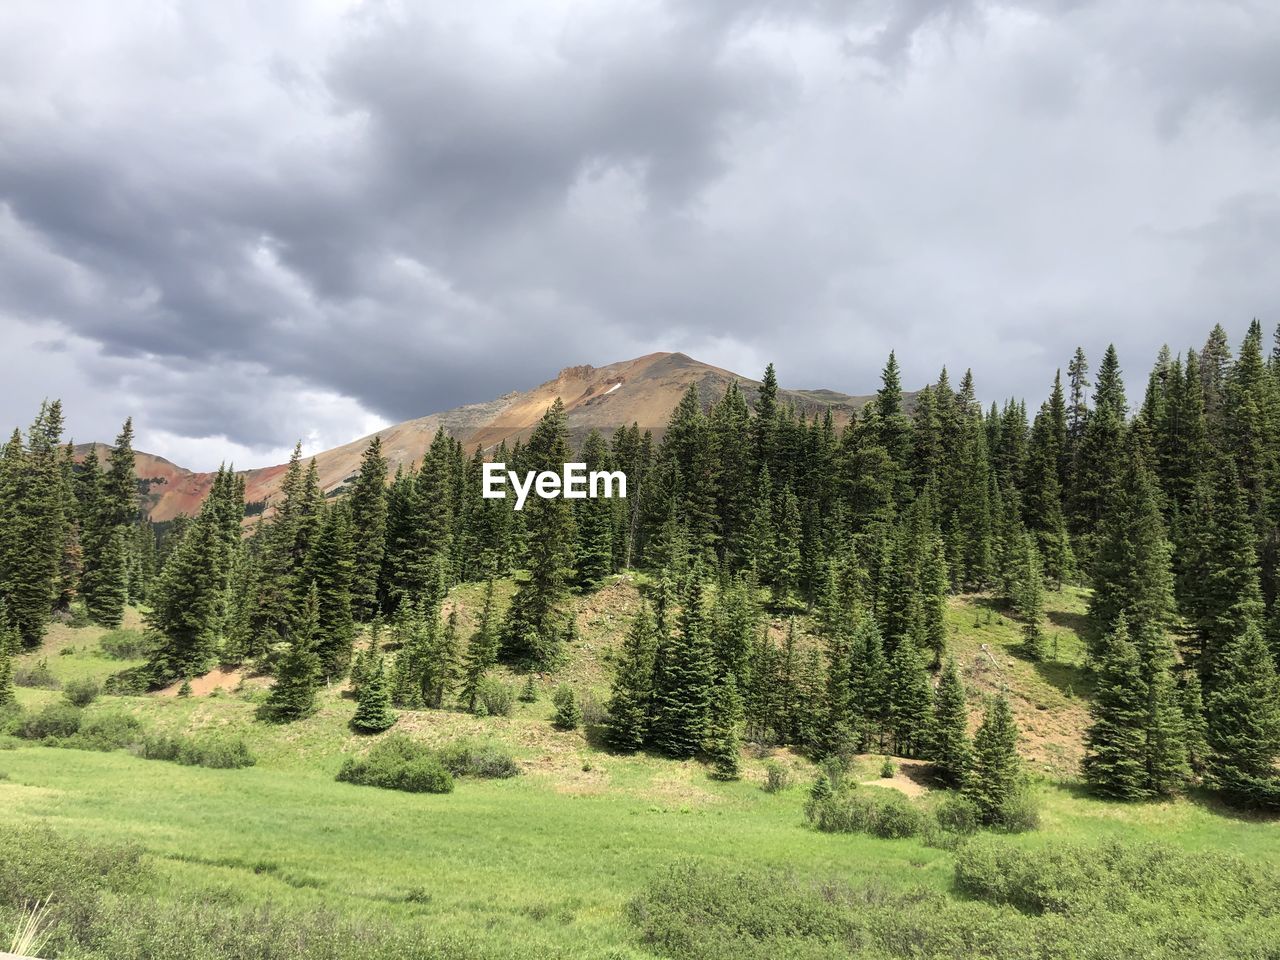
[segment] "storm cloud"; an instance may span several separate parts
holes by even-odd
[[[870,392],[889,349],[897,348],[908,387],[931,380],[942,365],[972,367],[983,398],[1040,397],[1078,343],[1093,357],[1114,341],[1135,386],[1162,343],[1185,350],[1221,321],[1237,340],[1251,317],[1280,321],[1280,10],[1273,2],[929,2],[498,2],[486,4],[171,2],[132,0],[66,5],[20,0],[0,5],[0,422],[27,422],[43,396],[63,396],[77,439],[109,439],[126,414],[137,416],[140,446],[195,467],[276,462],[297,437],[319,450],[394,422],[536,384],[570,363],[601,364],[664,348],[754,375],[772,359],[785,385]]]

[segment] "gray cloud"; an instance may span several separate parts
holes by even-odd
[[[604,363],[654,349],[675,349],[750,373],[774,359],[786,384],[869,391],[889,349],[897,348],[910,384],[930,379],[941,365],[973,367],[984,396],[1040,395],[1077,342],[1095,355],[1114,339],[1135,385],[1162,341],[1184,349],[1219,320],[1239,331],[1251,316],[1276,317],[1280,192],[1279,12],[1259,2],[1149,4],[1076,0],[645,4],[485,5],[468,15],[378,3],[329,5],[91,3],[73,24],[49,4],[19,1],[0,8],[0,326],[15,371],[0,390],[0,419],[24,422],[44,394],[65,396],[77,435],[107,437],[127,412],[138,414],[142,443],[198,464],[273,460],[300,434],[317,447],[342,442],[376,426],[535,384],[569,363]]]

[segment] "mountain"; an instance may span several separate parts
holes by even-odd
[[[596,428],[607,436],[619,426],[635,423],[660,438],[677,403],[691,384],[697,386],[706,406],[718,399],[735,380],[744,391],[749,404],[754,402],[759,381],[697,361],[681,353],[655,353],[601,367],[585,365],[564,368],[555,378],[527,391],[510,393],[491,401],[468,405],[397,424],[378,432],[391,472],[420,460],[440,426],[472,452],[478,445],[488,453],[502,443],[526,438],[557,396],[564,402],[572,442],[579,444]],[[212,483],[212,474],[190,472],[159,457],[138,453],[137,473],[145,488],[145,502],[152,520],[163,521],[196,509]],[[838,426],[845,424],[871,398],[823,390],[779,390],[779,397],[809,418],[831,409]],[[370,438],[366,437],[315,455],[321,484],[326,493],[336,490],[353,479]],[[280,488],[286,464],[246,471],[246,502],[270,502]],[[100,458],[106,453],[98,444]]]

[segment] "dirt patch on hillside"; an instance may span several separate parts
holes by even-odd
[[[888,778],[878,777],[874,779],[861,781],[863,785],[884,787],[897,790],[912,798],[922,796],[930,790],[930,766],[926,761],[899,758],[892,761],[895,767],[894,775]],[[875,761],[874,757],[868,754],[864,759]]]
[[[205,696],[217,689],[232,693],[240,686],[247,676],[247,672],[242,669],[225,670],[221,668],[217,668],[202,676],[190,679],[191,696]],[[159,696],[176,697],[182,686],[182,681],[178,681],[158,691]]]

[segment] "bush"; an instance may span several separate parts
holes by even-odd
[[[477,689],[477,713],[482,705],[486,714],[490,716],[511,716],[514,706],[514,695],[510,686],[492,678],[483,678]]]
[[[787,768],[775,761],[769,760],[764,764],[765,774],[765,782],[762,788],[769,793],[774,793],[782,791],[789,787],[791,782],[790,773]]]
[[[13,702],[7,704],[0,705],[0,737],[6,737],[16,734],[22,725],[25,714],[20,704]]]
[[[31,688],[58,689],[61,685],[49,668],[47,659],[43,658],[35,663],[15,666],[13,676],[14,682],[16,686]]]
[[[895,767],[891,759],[886,755],[882,761],[879,773],[880,778],[888,779],[893,777],[896,771]]]
[[[923,833],[928,821],[925,812],[897,791],[874,789],[845,791],[834,794],[825,800],[812,802],[805,811],[808,818],[820,831],[841,833],[862,832],[883,838],[893,839],[917,836]]]
[[[453,790],[453,777],[437,757],[426,746],[418,744],[401,734],[393,734],[375,746],[363,757],[347,758],[337,776],[337,781],[411,792],[447,793]]]
[[[1012,833],[1025,832],[1038,829],[1040,823],[1039,802],[1033,793],[1026,788],[1016,792],[997,808],[992,818],[992,825],[998,829]]]
[[[99,646],[103,654],[111,659],[128,660],[145,658],[151,654],[153,646],[145,637],[141,631],[127,628],[118,628],[105,633],[99,641]]]
[[[38,713],[26,716],[19,727],[18,735],[28,740],[63,739],[71,736],[78,732],[82,719],[82,712],[80,708],[66,702],[56,702],[47,705]]]
[[[455,777],[472,776],[480,778],[490,778],[503,779],[513,777],[520,773],[520,768],[512,756],[494,744],[486,742],[459,741],[448,745],[439,751],[437,755],[445,768]]]
[[[943,799],[934,810],[934,816],[938,824],[946,832],[963,835],[970,835],[976,832],[981,823],[981,813],[976,804],[967,798],[959,795],[950,795]]]
[[[107,752],[132,746],[138,742],[142,727],[138,719],[131,714],[117,711],[95,713],[82,720],[78,732],[62,741],[61,745],[72,748]]]
[[[219,735],[197,738],[181,735],[160,735],[145,738],[138,753],[142,758],[170,761],[189,766],[199,766],[214,769],[239,769],[256,765],[256,759],[243,738]]]
[[[74,680],[67,683],[64,688],[64,695],[67,701],[78,707],[86,707],[97,699],[101,691],[99,684],[95,680],[87,679]]]

